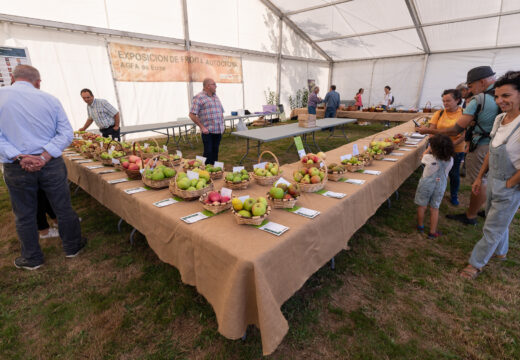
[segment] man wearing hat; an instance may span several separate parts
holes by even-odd
[[[417,128],[417,131],[422,134],[435,134],[439,133],[451,136],[457,135],[467,129],[468,132],[472,133],[469,150],[466,156],[466,176],[472,185],[477,176],[488,151],[490,139],[489,134],[492,129],[494,121],[499,112],[499,109],[495,102],[494,93],[495,73],[490,66],[480,66],[470,70],[467,75],[467,83],[469,90],[475,95],[467,105],[461,117],[452,128],[440,129],[432,129],[424,127]],[[465,224],[475,225],[477,222],[477,216],[485,216],[483,211],[479,211],[486,201],[486,183],[483,178],[482,188],[478,195],[471,193],[469,208],[466,212],[461,214],[447,215],[447,218],[460,221]]]

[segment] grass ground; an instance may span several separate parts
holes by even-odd
[[[401,186],[399,200],[393,198],[391,209],[384,204],[350,241],[352,250],[338,253],[334,272],[326,265],[313,275],[298,292],[283,305],[282,310],[290,325],[289,332],[276,352],[268,358],[280,359],[520,359],[520,313],[519,309],[520,279],[519,221],[517,215],[511,227],[510,251],[506,262],[492,261],[479,278],[473,282],[461,280],[456,273],[463,267],[474,244],[480,238],[482,221],[476,226],[462,226],[441,217],[440,230],[446,235],[436,240],[430,240],[414,232],[415,220],[414,191],[421,172],[417,171]],[[216,321],[212,308],[193,287],[182,284],[177,270],[159,260],[141,236],[133,247],[128,244],[129,226],[121,234],[116,231],[117,217],[81,190],[73,198],[73,205],[83,219],[82,228],[89,241],[87,251],[78,258],[65,261],[58,238],[41,241],[47,264],[42,269],[32,272],[16,270],[11,263],[20,252],[7,188],[2,180],[0,187],[0,359],[256,359],[262,357],[259,331],[250,326],[246,341],[230,341],[218,334]],[[228,163],[235,163],[243,153],[244,142],[225,137],[221,150],[221,159]],[[295,151],[284,153],[291,141],[278,141],[265,146],[278,155],[282,163],[296,161]],[[350,141],[383,129],[378,125],[363,127],[348,125]],[[318,140],[324,151],[339,146],[343,140],[325,141],[323,132]],[[441,207],[441,215],[459,211],[445,201]],[[462,207],[468,203],[469,185],[462,186]],[[201,154],[200,142],[196,150],[183,149],[185,155]],[[249,164],[257,160],[251,155]]]

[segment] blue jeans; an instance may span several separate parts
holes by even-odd
[[[81,232],[80,223],[77,215],[72,208],[65,164],[61,157],[50,160],[39,172],[28,172],[23,170],[19,164],[4,163],[4,178],[9,191],[18,235],[21,243],[22,257],[38,262],[43,262],[43,254],[40,247],[37,223],[38,189],[44,190],[51,206],[57,216],[60,236],[66,254],[73,254],[81,248]]]
[[[450,171],[449,173],[450,185],[450,190],[451,198],[453,199],[457,199],[460,185],[460,169],[461,163],[464,157],[465,152],[458,152],[460,153],[455,153],[453,166]]]
[[[335,118],[336,116],[336,109],[332,107],[326,107],[325,114],[325,118]]]
[[[316,106],[308,106],[308,114],[316,114]]]
[[[214,134],[211,133],[207,134],[201,134],[203,144],[204,148],[203,155],[206,159],[206,164],[211,164],[213,165],[215,161],[218,161],[218,157],[219,147],[222,136],[222,134]]]

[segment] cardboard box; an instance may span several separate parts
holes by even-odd
[[[299,114],[298,117],[298,121],[299,127],[309,128],[314,127],[316,127],[316,115],[314,114]]]

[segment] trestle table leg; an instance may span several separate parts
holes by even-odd
[[[118,231],[119,232],[121,232],[121,226],[124,220],[122,219],[124,218],[120,218],[117,225]]]
[[[250,140],[248,139],[246,139],[246,152],[240,160],[239,163],[241,165],[243,161],[247,156],[249,152],[249,148]]]
[[[330,262],[330,264],[331,270],[335,270],[335,258],[333,257]]]
[[[136,228],[133,228],[130,234],[129,241],[130,239],[130,243],[133,247],[134,243],[134,236],[137,230]]]

